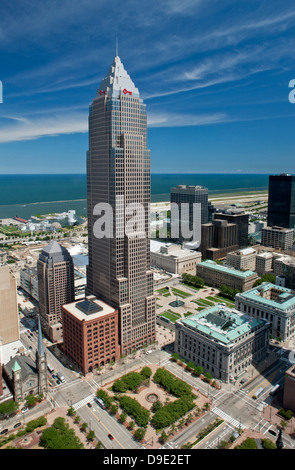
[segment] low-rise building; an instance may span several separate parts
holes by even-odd
[[[295,332],[295,293],[290,289],[269,283],[265,282],[249,291],[237,294],[235,298],[235,305],[236,309],[246,314],[258,319],[265,319],[270,322],[271,334],[274,337],[279,337],[284,341],[294,336]]]
[[[256,262],[256,250],[252,248],[244,248],[231,253],[228,253],[226,257],[226,265],[229,266],[236,268],[234,269],[243,270],[249,270],[253,271],[255,270]]]
[[[151,249],[150,255],[152,256],[150,261],[151,265],[164,270],[171,273],[180,275],[183,273],[196,273],[196,266],[201,260],[201,253],[195,250],[191,250],[184,248],[180,245],[169,243],[162,243],[151,239],[150,245]]]
[[[261,361],[266,356],[269,340],[269,323],[265,320],[256,319],[220,304],[204,310],[198,314],[189,316],[185,319],[177,320],[175,324],[175,352],[185,359],[203,367],[204,372],[209,372],[212,376],[225,382],[233,380],[246,371],[248,367]]]
[[[233,268],[224,266],[217,263],[211,260],[207,260],[202,262],[197,265],[197,276],[203,279],[206,284],[213,287],[220,287],[221,285],[225,285],[232,288],[243,292],[251,288],[254,284],[258,277],[257,273],[249,270],[245,271],[237,270]]]
[[[65,356],[76,363],[84,375],[112,361],[117,361],[120,357],[120,349],[118,337],[118,311],[104,302],[100,301],[94,296],[88,296],[83,300],[79,300],[69,304],[63,305],[62,310],[63,336],[63,349]]]

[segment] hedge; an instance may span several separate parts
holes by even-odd
[[[174,395],[174,396],[179,397],[187,396],[194,397],[192,393],[192,387],[185,382],[175,377],[174,375],[162,368],[159,368],[154,375],[153,378],[155,382],[163,386],[166,390]]]
[[[157,430],[162,429],[172,424],[178,419],[184,415],[193,408],[196,407],[191,398],[183,397],[160,408],[154,415],[152,419],[152,423]]]
[[[150,412],[139,404],[135,399],[127,396],[123,396],[118,398],[119,404],[120,402],[120,407],[130,416],[134,419],[138,426],[143,427],[147,426],[149,422],[150,418]]]

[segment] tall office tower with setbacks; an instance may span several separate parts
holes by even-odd
[[[124,68],[120,58],[116,56],[91,105],[89,111],[89,150],[87,154],[87,184],[89,263],[87,267],[87,286],[86,293],[94,295],[119,311],[119,335],[121,354],[125,354],[155,341],[155,320],[156,314],[155,297],[153,293],[153,275],[150,269],[150,244],[149,235],[150,215],[149,211],[150,197],[150,152],[147,148],[147,123],[146,106],[140,98],[139,92]]]

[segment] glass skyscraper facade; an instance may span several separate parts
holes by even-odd
[[[280,175],[269,175],[269,188],[268,211],[268,217],[267,222],[268,226],[275,226],[287,228],[295,228],[295,175],[282,174]]]
[[[116,56],[89,109],[89,150],[87,154],[87,183],[89,262],[87,269],[87,294],[92,294],[119,310],[119,335],[121,354],[128,354],[133,350],[155,341],[155,327],[156,307],[153,292],[153,275],[150,269],[150,242],[149,238],[150,216],[150,152],[147,148],[147,118],[145,105],[140,97],[138,90],[124,68],[120,58]],[[104,236],[98,235],[96,227],[109,230]],[[136,223],[132,224],[136,214]],[[127,230],[131,225],[133,230]]]

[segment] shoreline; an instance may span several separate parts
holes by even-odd
[[[238,192],[234,191],[225,193],[221,192],[215,194],[213,198],[210,198],[210,192],[208,195],[208,200],[212,201],[213,200],[228,199],[238,197],[256,197],[266,195],[268,195],[268,190],[254,191],[242,191]],[[44,204],[66,203],[75,202],[80,202],[87,201],[87,198],[83,198],[81,199],[69,199],[63,200],[41,201],[31,202],[23,203],[23,202],[7,204],[0,205],[0,210],[2,206],[3,207],[16,206],[22,207],[26,207],[31,205]],[[163,204],[167,203],[171,204],[169,200],[158,201],[150,202],[150,204]]]
[[[0,219],[6,219],[13,218],[17,215],[22,218],[29,219],[37,215],[43,215],[56,214],[66,212],[71,209],[75,209],[77,214],[84,218],[87,213],[87,199],[71,199],[69,200],[65,200],[38,202],[12,204],[6,205],[0,205]],[[213,195],[208,194],[208,201],[216,205],[231,204],[235,203],[239,204],[252,203],[257,201],[266,202],[268,201],[268,190],[260,190],[252,191],[227,191],[226,193],[220,192]],[[170,210],[170,199],[160,201],[150,202],[151,213],[157,210]]]

